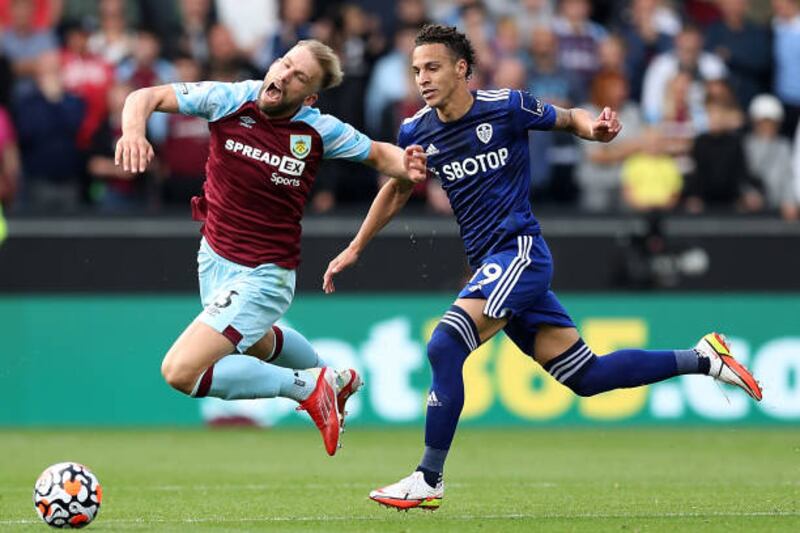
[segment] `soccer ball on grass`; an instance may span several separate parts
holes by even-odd
[[[81,528],[89,524],[98,514],[102,498],[102,488],[96,476],[84,465],[72,462],[65,462],[52,465],[43,471],[37,480],[34,488],[33,497],[34,505],[40,517],[50,526],[60,528]]]

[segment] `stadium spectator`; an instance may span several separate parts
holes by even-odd
[[[11,0],[10,11],[11,16],[10,25],[0,35],[0,52],[10,60],[15,79],[13,91],[14,96],[21,96],[36,89],[34,79],[37,74],[37,59],[44,53],[56,50],[58,46],[58,42],[54,33],[50,28],[37,29],[35,25],[35,5],[28,0]]]
[[[642,86],[645,72],[653,58],[660,54],[668,52],[672,46],[672,39],[671,26],[666,23],[659,23],[658,11],[659,3],[655,0],[633,0],[629,9],[623,11],[621,21],[618,27],[618,32],[625,45],[625,54],[626,68],[631,88],[631,97],[636,101],[641,101]],[[674,33],[680,30],[679,25]]]
[[[698,84],[696,91],[702,90],[703,81],[722,79],[727,76],[727,70],[721,59],[711,53],[703,51],[703,36],[696,27],[685,27],[676,37],[674,51],[662,54],[653,59],[645,74],[643,85],[642,106],[645,119],[652,124],[660,121],[663,113],[664,96],[668,83],[680,70],[692,74],[694,83]]]
[[[20,155],[15,132],[11,119],[5,108],[0,107],[0,209],[5,208],[10,208],[14,200],[19,184],[20,162]]]
[[[528,90],[547,101],[559,106],[567,107],[576,102],[576,95],[572,93],[568,72],[559,64],[558,36],[548,27],[537,27],[531,36],[530,49],[530,68],[528,78]]]
[[[764,194],[766,207],[779,212],[784,220],[797,220],[800,215],[799,204],[792,167],[792,150],[791,143],[779,134],[784,116],[783,107],[777,98],[768,94],[762,94],[753,99],[749,108],[749,116],[753,129],[745,138],[744,148],[749,171],[760,184]]]
[[[722,19],[712,24],[706,31],[706,50],[713,52],[725,62],[729,72],[729,81],[737,98],[740,107],[746,107],[752,98],[768,88],[771,65],[771,43],[767,29],[746,18],[750,0],[717,0],[722,13]]]
[[[117,84],[110,89],[107,96],[109,112],[107,119],[94,136],[87,166],[88,175],[94,182],[93,190],[100,190],[97,201],[101,211],[108,212],[128,211],[143,208],[145,204],[144,184],[149,175],[130,173],[115,165],[114,158],[115,145],[121,134],[121,114],[125,99],[132,90],[131,86],[124,84]]]
[[[620,73],[606,72],[597,75],[592,84],[591,95],[591,102],[581,107],[585,109],[593,116],[600,113],[606,106],[616,110],[619,118],[624,127],[613,143],[603,144],[579,141],[583,156],[576,170],[576,176],[579,187],[581,207],[590,212],[602,212],[620,209],[621,193],[621,172],[623,162],[630,156],[640,150],[640,142],[637,138],[642,130],[642,121],[638,104],[629,100],[628,83]]]
[[[78,147],[82,150],[88,149],[92,138],[107,114],[107,93],[114,82],[114,72],[112,66],[101,57],[90,52],[88,47],[89,31],[85,26],[78,24],[72,24],[65,29],[65,45],[61,53],[62,73],[65,89],[83,99],[85,106],[84,120],[78,133],[77,142]]]
[[[717,21],[722,17],[719,9],[717,0],[684,0],[683,10],[687,18],[693,21],[703,29]]]
[[[667,84],[663,97],[660,119],[658,123],[662,126],[662,130],[674,131],[678,136],[691,140],[696,135],[703,132],[707,129],[707,120],[705,111],[706,85],[695,82],[692,73],[681,69]]]
[[[558,38],[559,44],[560,63],[570,76],[571,90],[581,101],[588,97],[587,90],[590,86],[592,77],[596,74],[599,62],[599,45],[607,36],[607,32],[603,27],[589,19],[591,5],[588,0],[560,0],[558,8],[558,15],[554,21],[553,28]]]
[[[177,0],[137,0],[138,8],[141,14],[141,19],[151,31],[158,35],[161,45],[162,54],[168,58],[174,58],[179,51],[181,34],[181,21]]]
[[[501,89],[505,88],[514,89],[526,89],[527,81],[527,76],[525,64],[520,58],[512,56],[506,56],[498,60],[492,76],[491,88],[496,89]]]
[[[639,151],[626,158],[621,170],[623,198],[627,207],[639,212],[660,212],[672,210],[679,202],[683,185],[683,179],[680,169],[671,155],[664,150],[664,140],[658,130],[651,126],[642,132]]]
[[[616,72],[623,75],[628,79],[628,74],[626,62],[626,53],[624,41],[619,37],[615,35],[611,35],[601,42],[598,50],[599,72]]]
[[[531,35],[537,28],[544,27],[551,27],[554,15],[553,0],[523,0],[518,2],[509,2],[510,6],[513,10],[511,14],[517,21],[521,34],[526,36]]]
[[[123,0],[102,0],[98,3],[99,19],[99,28],[90,36],[88,44],[89,50],[93,53],[101,56],[108,62],[116,66],[131,55],[135,44],[135,35],[130,29],[130,20],[126,4]],[[75,20],[86,20],[83,18]]]
[[[364,12],[362,8],[352,3],[345,3],[335,12],[334,27],[331,44],[341,59],[341,65],[345,75],[342,84],[325,92],[325,96],[320,99],[318,106],[325,112],[333,115],[361,130],[365,129],[364,105],[369,77],[373,64],[381,53],[384,45],[383,38],[379,36],[379,25],[376,18]],[[337,205],[368,202],[374,195],[377,189],[377,177],[371,172],[360,172],[353,174],[351,163],[337,160],[329,162],[320,169],[313,194],[312,207],[319,212],[323,212]]]
[[[375,64],[366,90],[365,109],[365,116],[366,128],[373,138],[386,141],[394,140],[399,124],[392,109],[399,102],[406,98],[410,90],[416,92],[409,78],[410,66],[409,58],[414,46],[414,41],[417,30],[416,26],[405,26],[398,29],[394,37],[394,45],[387,54],[381,57]],[[415,106],[418,100],[413,99]],[[413,112],[402,117],[410,116]]]
[[[207,121],[194,116],[177,114],[168,114],[166,138],[159,153],[164,166],[165,175],[160,187],[162,205],[180,207],[188,209],[191,198],[200,194],[205,176],[205,166],[209,150],[209,133]],[[201,66],[189,56],[176,58],[175,63],[179,82],[189,83],[199,81],[201,77]]]
[[[212,0],[181,0],[180,5],[181,24],[182,32],[180,40],[180,48],[184,53],[188,53],[197,61],[204,63],[209,60],[209,47],[207,35],[213,23],[212,8]]]
[[[579,153],[571,134],[557,131],[551,132],[529,131],[529,142],[532,196],[538,204],[552,200],[559,203],[572,203],[577,195],[573,174],[573,170],[579,159]],[[527,89],[533,94],[547,102],[565,108],[571,108],[576,102],[576,96],[572,94],[569,74],[559,65],[558,40],[553,30],[546,27],[537,27],[531,37],[530,55],[531,61]]]
[[[800,59],[800,6],[800,2],[796,0],[771,0],[775,16],[773,20],[774,46],[774,92],[781,100],[785,109],[785,118],[782,131],[785,135],[790,136],[794,130],[800,118]]]
[[[129,84],[133,89],[172,82],[175,78],[174,67],[165,59],[161,57],[161,45],[156,34],[146,29],[140,29],[136,35],[132,56],[121,63],[117,70],[117,77],[119,81]]]
[[[704,99],[704,87],[694,83],[692,74],[684,71],[679,71],[667,86],[664,96],[663,109],[661,120],[657,124],[663,148],[674,157],[681,170],[684,174],[690,171],[693,163],[690,154],[695,136],[707,129],[707,123]]]
[[[238,48],[228,27],[221,24],[216,24],[211,27],[208,34],[209,52],[209,60],[208,67],[210,80],[232,82],[259,78],[263,75],[263,71],[258,71],[250,62],[246,54]]]
[[[524,58],[524,51],[522,45],[522,39],[516,19],[510,16],[504,16],[499,19],[492,43],[494,54],[498,59],[509,57],[520,59]]]
[[[237,48],[249,55],[253,54],[256,48],[267,35],[274,34],[281,22],[279,17],[277,0],[215,0],[216,11],[219,22],[228,28]]]
[[[708,98],[706,104],[706,113],[708,117],[708,132],[701,134],[695,139],[691,154],[694,161],[694,170],[687,176],[685,188],[685,207],[689,213],[698,214],[710,209],[729,209],[736,207],[745,212],[754,212],[763,208],[763,200],[748,170],[744,152],[742,135],[737,131],[740,121],[740,111],[729,102]]]
[[[260,69],[265,70],[277,58],[281,57],[299,41],[314,37],[313,26],[311,20],[313,13],[313,5],[311,0],[280,0],[280,17],[281,23],[272,33],[267,35],[257,47],[253,57],[253,63]]]
[[[32,210],[50,213],[76,210],[79,204],[78,178],[81,173],[81,156],[75,140],[84,116],[84,105],[80,98],[65,91],[60,72],[60,59],[57,52],[48,52],[40,56],[36,63],[36,75],[34,87],[14,101],[13,112],[22,158],[24,198],[24,206]]]
[[[402,26],[415,26],[419,27],[429,21],[428,11],[424,0],[397,0],[395,7],[395,18],[398,24]]]
[[[38,31],[52,29],[61,18],[63,9],[63,0],[26,0],[32,11],[32,28]],[[6,28],[13,25],[13,8],[14,0],[0,0],[0,28]]]
[[[62,21],[89,21],[93,23],[100,20],[104,11],[117,11],[120,7],[124,12],[123,18],[127,21],[129,27],[138,27],[141,21],[140,0],[56,0],[63,3],[62,16]]]
[[[463,29],[464,33],[469,37],[474,46],[476,61],[473,78],[471,80],[471,89],[479,89],[484,87],[493,69],[495,58],[491,44],[494,38],[495,30],[495,24],[482,0],[466,0],[460,3],[458,14],[458,19],[454,25]]]
[[[0,106],[8,107],[10,104],[14,82],[14,77],[11,63],[1,50],[0,52]]]
[[[495,30],[492,18],[494,14],[488,11],[485,0],[455,0],[451,2],[442,2],[439,9],[434,9],[434,18],[439,21],[447,25],[463,29],[465,31],[476,23],[480,23],[482,27],[476,28],[478,36],[484,38],[488,41],[492,38]],[[477,53],[478,45],[474,44]]]

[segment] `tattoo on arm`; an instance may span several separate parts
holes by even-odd
[[[572,109],[565,109],[554,105],[556,116],[555,124],[553,128],[555,130],[567,131],[571,132],[574,131],[574,121]]]

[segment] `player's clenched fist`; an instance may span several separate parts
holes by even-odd
[[[412,145],[407,147],[406,148],[404,154],[404,166],[408,173],[409,178],[412,182],[417,183],[423,182],[427,176],[427,156],[421,146],[417,145]]]
[[[154,156],[154,151],[151,145],[143,135],[136,135],[124,134],[117,143],[115,151],[115,163],[117,166],[122,165],[123,170],[133,172],[144,172],[147,166],[152,160]]]

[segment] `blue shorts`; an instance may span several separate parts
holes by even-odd
[[[264,264],[254,268],[244,266],[230,261],[217,254],[203,237],[198,253],[198,272],[201,300],[204,310],[198,318],[228,338],[242,354],[264,336],[274,323],[278,321],[288,309],[293,299],[295,288],[295,271],[286,269],[273,264]]]
[[[485,299],[484,315],[494,318],[509,318],[504,330],[508,337],[526,354],[532,355],[534,339],[539,326],[543,324],[566,327],[576,327],[550,287],[553,267],[551,254],[543,237],[538,235],[519,235],[506,246],[488,256],[459,294],[459,298],[478,298]]]

